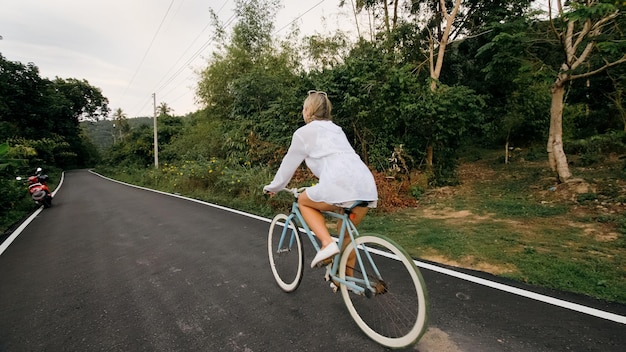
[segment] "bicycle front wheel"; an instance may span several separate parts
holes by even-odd
[[[340,285],[342,296],[350,314],[362,331],[375,341],[384,346],[395,348],[402,348],[416,343],[426,330],[428,313],[427,296],[424,280],[414,262],[406,252],[390,240],[378,235],[364,235],[355,239],[355,243],[347,246],[341,257],[339,272],[339,277],[345,280],[351,281],[366,289],[366,294],[356,294],[345,285]],[[358,248],[359,255],[362,260],[363,268],[359,265],[358,260],[353,266],[350,257],[354,258],[354,247]],[[369,283],[372,290],[367,289],[365,281]]]
[[[302,244],[298,229],[293,221],[287,222],[288,216],[284,214],[277,214],[271,222],[268,237],[268,251],[271,270],[277,283],[282,290],[286,292],[292,292],[297,289],[302,279],[304,265],[304,261]]]

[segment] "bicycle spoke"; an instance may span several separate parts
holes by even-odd
[[[415,343],[426,329],[426,298],[422,278],[414,264],[391,242],[381,237],[375,236],[363,236],[356,239],[363,266],[357,262],[352,275],[358,280],[368,280],[371,286],[376,289],[376,293],[369,295],[357,295],[349,291],[346,285],[341,285],[342,295],[349,311],[361,329],[374,340],[386,346],[395,348],[402,347]],[[365,255],[363,246],[370,247],[375,247],[387,253],[399,254],[400,260],[392,259],[373,254],[369,258]],[[340,277],[345,278],[345,271],[352,268],[347,267],[347,257],[354,247],[349,247],[343,254],[340,269]],[[374,277],[374,272],[380,272],[381,278]],[[363,276],[363,271],[367,272],[367,277]]]

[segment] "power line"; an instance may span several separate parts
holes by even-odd
[[[164,89],[167,85],[173,81],[177,76],[181,74],[184,69],[200,55],[214,40],[214,38],[210,38],[181,66],[165,83],[163,83],[157,90]],[[233,13],[226,21],[225,26],[227,26],[231,23],[235,16]]]
[[[139,64],[134,74],[125,89],[122,95],[122,99],[124,98],[129,87],[133,82],[141,68],[157,36],[165,20],[171,9],[174,2],[174,0],[172,0],[155,33],[150,43],[150,44],[144,54],[142,59]]]
[[[164,89],[168,85],[182,73],[193,60],[195,60],[214,40],[214,38],[209,38],[179,69],[164,83],[156,90]],[[227,26],[231,23],[235,16],[234,13],[226,22],[225,26]]]
[[[309,12],[311,11],[324,2],[326,1],[324,0],[319,1],[317,4],[310,8],[302,14],[294,19],[290,22],[284,26],[274,32],[273,34],[275,34],[281,31],[296,21],[301,18]]]
[[[207,29],[210,24],[210,21],[201,31],[183,53],[177,60],[175,64],[173,64],[165,75],[161,79],[156,86],[152,91],[155,92],[160,91],[166,87],[183,72],[185,68],[203,52],[210,44],[214,40],[211,38],[204,43],[190,58],[171,76],[163,83],[161,83],[176,66],[189,50],[195,43],[202,34]],[[226,0],[222,5],[216,14],[222,13],[221,12],[229,1],[230,0]],[[138,111],[142,111],[151,100],[146,98],[146,100],[142,106]],[[235,15],[233,14],[227,21],[226,25],[230,24]],[[171,91],[170,91],[164,95],[167,96]],[[177,88],[178,86],[174,87]]]
[[[177,76],[181,74],[187,65],[191,63],[199,55],[210,45],[214,38],[211,38],[192,56],[189,60],[164,83],[160,86],[157,90],[163,89],[174,80]],[[274,34],[275,34],[281,31],[285,28],[304,16],[311,11],[326,1],[322,0],[294,19],[283,27],[275,31]],[[227,27],[233,20],[236,14],[233,14],[227,20],[224,26]],[[166,95],[170,93],[168,92]]]
[[[192,54],[192,56],[170,76],[168,78],[168,75],[176,66],[206,30],[210,24],[209,22],[201,31],[174,64],[170,68],[156,86],[158,87],[152,90],[158,92],[163,90],[175,80],[195,59],[205,51],[207,47],[213,43],[214,39],[213,37],[204,42],[202,46]],[[284,26],[273,32],[273,35],[283,30],[295,22],[303,17],[323,3],[325,2],[325,0],[321,0]],[[168,96],[170,94],[183,83],[188,82],[189,75],[183,81],[166,92],[162,97]],[[224,27],[228,27],[234,19],[237,13],[233,13],[225,22]],[[229,2],[226,0],[222,5],[217,14],[219,14],[224,7]],[[148,98],[140,110],[141,111],[150,101]],[[177,100],[188,93],[186,93],[175,99]]]
[[[176,62],[172,65],[168,71],[161,79],[156,85],[156,87],[152,89],[155,91],[159,90],[165,87],[161,84],[164,80],[170,73],[178,64],[181,60],[193,46],[201,36],[211,24],[209,21],[191,43],[179,57]],[[216,14],[218,15],[229,1],[230,0],[226,0],[222,5]]]

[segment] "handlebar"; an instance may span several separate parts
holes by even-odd
[[[277,193],[280,192],[288,192],[290,193],[297,199],[301,193],[305,191],[308,188],[306,187],[303,187],[299,188],[284,188],[278,191]],[[265,194],[269,194],[269,191],[268,193]]]
[[[286,191],[290,193],[296,198],[298,198],[300,194],[304,192],[307,188],[308,187],[303,187],[299,188],[285,188],[282,190],[280,191]]]

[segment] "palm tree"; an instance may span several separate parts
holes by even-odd
[[[158,116],[164,116],[162,115],[169,116],[173,111],[173,109],[166,104],[168,103],[162,102],[161,102],[159,106],[157,108]]]
[[[118,129],[119,133],[119,141],[122,141],[126,135],[130,132],[130,126],[128,123],[126,114],[123,112],[121,108],[119,108],[114,112],[113,116],[114,120],[115,121],[113,126]],[[114,144],[115,142],[115,135],[114,137]]]

